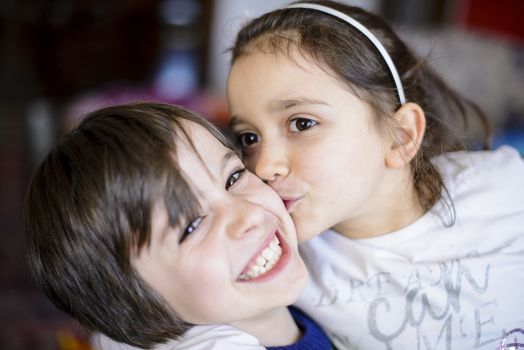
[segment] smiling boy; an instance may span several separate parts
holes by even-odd
[[[25,212],[29,264],[37,283],[55,304],[91,330],[106,336],[96,336],[97,347],[120,349],[156,347],[162,343],[172,349],[260,349],[308,343],[316,349],[331,349],[329,340],[316,324],[300,311],[286,309],[302,291],[307,279],[307,271],[298,253],[296,233],[290,217],[278,195],[245,167],[229,142],[216,128],[184,109],[164,104],[143,103],[110,107],[90,113],[52,149],[35,173],[27,193]],[[197,340],[209,332],[214,334],[210,344]]]

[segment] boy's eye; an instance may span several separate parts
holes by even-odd
[[[297,118],[290,121],[290,128],[292,132],[300,132],[308,129],[316,125],[318,123],[315,121],[310,119],[304,118]]]
[[[193,219],[189,224],[184,230],[180,238],[180,243],[182,242],[197,229],[199,224],[202,222],[203,218],[204,217],[200,217]]]
[[[237,182],[242,176],[246,170],[246,168],[242,168],[233,172],[228,178],[225,185],[225,189],[227,190]]]
[[[246,148],[251,146],[256,143],[259,142],[259,137],[257,134],[249,132],[245,132],[247,133],[242,133],[237,135],[237,138],[239,143],[242,148]]]

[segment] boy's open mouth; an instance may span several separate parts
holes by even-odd
[[[269,243],[261,252],[258,256],[254,257],[248,266],[248,270],[240,275],[238,279],[242,281],[245,281],[259,277],[265,274],[273,269],[273,268],[280,259],[282,255],[283,251],[277,234]]]

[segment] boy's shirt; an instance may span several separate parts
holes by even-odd
[[[160,350],[265,350],[266,348],[260,345],[258,339],[233,327],[225,325],[206,325],[204,326],[195,326],[186,332],[182,337],[177,340],[173,340],[155,347],[154,349]],[[101,334],[95,334],[92,339],[91,344],[95,350],[139,350],[139,348],[124,344],[115,342],[106,336]]]
[[[248,334],[226,325],[211,325],[209,326],[196,326],[188,331],[180,339],[156,346],[153,350],[258,350],[265,349],[256,338]],[[314,320],[300,310],[290,306],[289,309],[295,321],[301,330],[302,334],[301,338],[292,344],[283,346],[268,347],[267,349],[278,350],[336,350],[326,334]],[[98,350],[138,350],[137,348],[115,342],[107,337],[97,334],[93,339],[92,345]]]

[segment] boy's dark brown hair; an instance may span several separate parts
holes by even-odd
[[[384,59],[369,39],[357,29],[337,17],[314,10],[308,9],[287,8],[273,11],[254,19],[243,27],[238,34],[232,50],[232,64],[240,58],[253,52],[280,53],[291,57],[292,52],[297,52],[318,63],[337,79],[344,83],[351,92],[371,105],[375,112],[377,125],[385,132],[393,126],[391,117],[400,106],[394,81]],[[484,148],[489,148],[490,127],[486,117],[476,104],[458,95],[430,68],[425,60],[417,58],[406,45],[381,18],[360,8],[346,5],[331,1],[304,1],[310,3],[327,6],[342,12],[356,19],[375,35],[387,50],[398,70],[405,92],[407,101],[419,104],[425,112],[427,122],[426,132],[419,151],[411,163],[412,175],[420,203],[425,210],[429,210],[446,192],[440,175],[430,160],[435,156],[447,152],[465,149],[465,145],[459,134],[459,130],[467,131],[468,123],[472,120],[480,121],[485,133],[483,142]],[[452,205],[449,198],[445,198],[452,211]]]
[[[78,320],[89,329],[105,334],[117,341],[144,348],[178,337],[191,326],[178,317],[165,301],[143,281],[130,263],[131,255],[149,244],[153,205],[162,199],[168,212],[170,226],[179,225],[198,210],[198,203],[176,162],[176,140],[183,138],[190,142],[199,142],[189,138],[181,124],[184,120],[200,124],[227,147],[232,148],[231,144],[221,132],[209,123],[182,108],[165,104],[139,103],[105,108],[90,113],[52,149],[35,172],[26,195],[24,213],[29,266],[36,282],[55,305]]]

